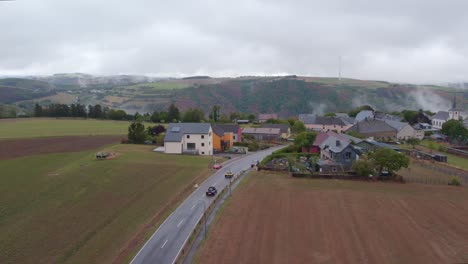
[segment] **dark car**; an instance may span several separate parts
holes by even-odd
[[[217,194],[217,189],[215,187],[211,186],[212,187],[209,187],[207,192],[206,193],[207,196],[213,196]]]

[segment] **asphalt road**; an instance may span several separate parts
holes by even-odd
[[[210,186],[215,186],[219,191],[229,184],[229,180],[224,178],[225,171],[231,170],[234,174],[238,174],[243,170],[249,169],[253,160],[260,160],[269,155],[274,151],[283,147],[277,147],[253,153],[247,155],[228,162],[220,169],[201,184],[163,223],[140,250],[131,262],[133,264],[172,264],[175,260],[192,231],[203,214],[205,208],[209,206],[213,200],[213,197],[208,197],[204,194]]]

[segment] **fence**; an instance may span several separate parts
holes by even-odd
[[[460,149],[447,147],[446,150],[447,153],[449,153],[459,156],[464,157],[468,157],[468,151],[464,150],[465,149]]]
[[[431,184],[439,184],[446,185],[454,178],[458,179],[464,185],[468,185],[468,171],[448,166],[444,164],[413,159],[412,162],[412,166],[410,168],[402,170],[402,176],[406,182],[418,183]],[[420,171],[418,167],[423,168]]]

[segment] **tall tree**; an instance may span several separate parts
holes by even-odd
[[[390,173],[397,171],[403,167],[406,168],[409,166],[409,158],[405,155],[401,153],[388,148],[378,148],[375,152],[371,154],[371,159],[372,158],[380,174],[384,170],[386,170]]]
[[[214,105],[212,108],[211,115],[210,113],[210,118],[215,122],[217,122],[220,118],[220,111],[221,107],[218,105]]]
[[[43,109],[41,105],[40,107],[40,105],[36,103],[35,105],[34,112],[34,116],[37,117],[42,117],[43,115]]]
[[[168,109],[167,120],[169,122],[176,122],[180,120],[180,112],[178,108],[173,104],[171,104]]]
[[[449,120],[442,125],[441,133],[448,136],[451,140],[467,141],[468,139],[468,129],[464,127],[464,125],[462,121],[458,120]]]
[[[128,140],[132,143],[140,144],[144,142],[146,140],[147,134],[144,126],[141,122],[135,121],[131,123],[128,129]]]

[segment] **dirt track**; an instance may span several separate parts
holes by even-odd
[[[39,138],[4,140],[0,140],[0,160],[9,159],[40,154],[56,153],[65,152],[75,152],[94,149],[98,148],[102,146],[114,143],[118,143],[125,136],[117,136],[73,136],[61,137]]]
[[[209,236],[197,259],[199,263],[269,263],[456,263],[468,262],[468,188],[411,184],[374,183],[347,181],[298,179],[290,178],[284,175],[270,175],[261,173],[254,175],[250,175],[244,185],[236,191],[216,223],[210,231]]]

